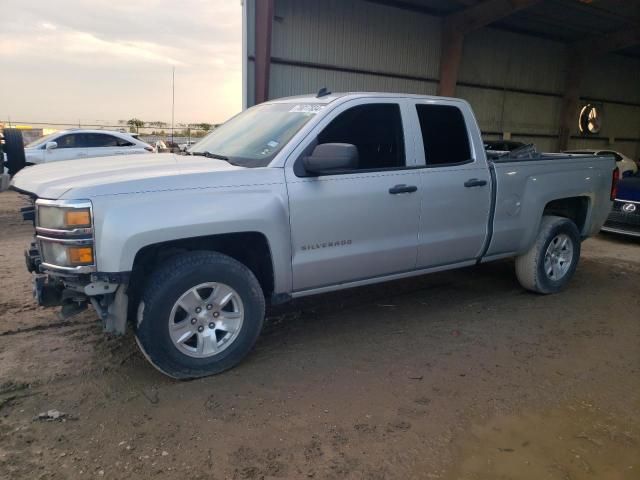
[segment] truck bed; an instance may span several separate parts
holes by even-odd
[[[609,195],[611,188],[612,172],[615,167],[615,161],[612,157],[606,156],[563,154],[544,154],[536,153],[526,158],[514,158],[503,154],[498,160],[489,160],[489,166],[492,171],[495,209],[492,224],[491,240],[485,256],[488,259],[511,256],[520,254],[530,246],[539,227],[540,215],[551,202],[564,198],[573,198],[581,204],[579,208],[586,207],[586,218],[578,227],[584,237],[598,232],[607,218],[612,205]]]
[[[594,159],[598,158],[603,159],[609,159],[609,156],[600,156],[584,154],[550,153],[546,153],[536,152],[534,145],[528,145],[509,152],[488,151],[486,152],[488,160],[495,163],[501,163],[531,161],[559,160],[582,159]]]

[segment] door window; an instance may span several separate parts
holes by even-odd
[[[131,143],[119,138],[112,135],[97,133],[87,133],[82,135],[85,139],[86,146],[90,148],[99,148],[110,147],[127,146],[131,145]]]
[[[401,112],[398,104],[383,103],[385,104],[366,104],[353,107],[338,115],[318,136],[318,144],[335,143],[343,143],[355,145],[358,150],[359,160],[357,170],[376,170],[398,168],[405,167],[405,151]]]
[[[80,144],[79,134],[68,134],[60,137],[55,140],[58,149],[67,148],[80,148],[84,147]]]
[[[127,147],[135,145],[133,143],[121,138],[115,137],[114,137],[116,141],[118,147]]]
[[[445,105],[435,105],[421,104],[416,106],[422,134],[425,158],[427,167],[436,167],[450,165],[458,165],[472,162],[468,134],[465,121],[461,111],[457,107]]]

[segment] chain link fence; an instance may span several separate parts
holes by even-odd
[[[208,124],[179,124],[173,127],[163,122],[153,122],[131,125],[124,121],[115,123],[91,123],[79,122],[74,124],[68,123],[57,123],[22,121],[0,121],[0,132],[5,128],[19,128],[22,133],[25,145],[55,131],[74,129],[92,129],[136,134],[141,140],[154,146],[161,142],[165,144],[167,148],[173,150],[185,145],[193,144],[217,126]]]

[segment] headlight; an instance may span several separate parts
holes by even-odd
[[[93,232],[92,209],[91,203],[86,200],[60,201],[36,200],[36,236],[39,243],[44,267],[68,270],[79,273],[84,273],[95,271],[95,257]]]
[[[54,240],[45,239],[41,238],[40,241],[42,257],[46,263],[58,267],[71,268],[83,266],[93,265],[94,261],[93,248],[91,245],[78,245],[59,243]]]
[[[80,208],[42,205],[38,205],[38,211],[37,226],[48,229],[63,230],[82,228],[91,228],[91,212],[89,207],[84,207]]]

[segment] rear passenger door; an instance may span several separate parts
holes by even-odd
[[[93,157],[99,157],[126,154],[128,149],[126,147],[133,144],[113,135],[100,133],[87,133],[83,135],[87,138],[86,142],[88,147],[88,156]]]
[[[407,133],[402,117],[408,103],[403,99],[373,99],[367,98],[348,102],[337,107],[323,119],[316,128],[292,154],[286,168],[286,176],[289,201],[292,247],[292,274],[294,292],[346,283],[415,269],[420,202],[419,192],[420,172],[414,168],[415,158],[411,132]],[[356,145],[359,155],[359,166],[351,170],[313,176],[306,175],[303,164],[304,155],[309,155],[317,144],[344,143]]]
[[[484,152],[475,152],[470,138],[471,130],[467,127],[476,123],[469,110],[460,108],[460,102],[418,100],[412,105],[411,112],[418,127],[416,139],[418,162],[423,164],[420,183],[421,201],[421,214],[419,234],[417,268],[427,268],[473,260],[480,255],[487,235],[491,202],[491,179],[485,160]],[[478,135],[478,145],[483,144]]]

